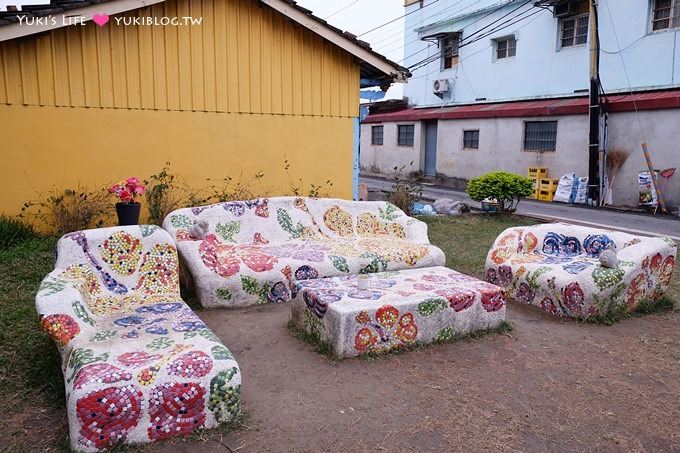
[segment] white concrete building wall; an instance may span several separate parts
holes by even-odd
[[[405,66],[412,68],[413,76],[403,90],[411,103],[420,107],[476,102],[480,100],[495,101],[566,96],[588,89],[590,33],[586,44],[560,48],[560,18],[554,18],[551,10],[538,8],[521,0],[426,0],[422,9],[417,2],[406,7],[405,30]],[[601,48],[600,65],[601,80],[605,91],[611,93],[642,89],[680,87],[680,39],[678,29],[651,31],[652,0],[599,0],[598,5]],[[429,35],[462,31],[463,46],[460,50],[458,65],[442,71],[437,40],[423,41]],[[517,40],[516,56],[496,61],[494,40],[511,35]],[[432,93],[432,83],[438,79],[448,79],[452,85],[452,90],[441,99]],[[480,35],[521,12],[527,12],[517,23],[510,23],[478,41],[468,43],[471,38]],[[421,68],[417,65],[429,56],[433,60]]]
[[[361,125],[360,152],[360,170],[362,174],[390,177],[394,176],[394,168],[402,169],[407,175],[413,172],[419,172],[421,168],[421,123],[417,121],[411,122],[406,121],[391,123],[365,123]],[[398,146],[398,125],[407,125],[414,124],[414,146]],[[371,127],[383,125],[383,145],[371,145]]]

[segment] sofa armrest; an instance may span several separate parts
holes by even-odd
[[[40,318],[43,330],[49,334],[61,350],[65,348],[70,349],[74,339],[79,338],[89,339],[96,331],[96,320],[88,309],[83,295],[76,282],[58,277],[55,272],[51,272],[42,282],[36,297],[36,310]]]
[[[660,254],[663,261],[669,256],[672,256],[674,261],[677,251],[677,247],[672,239],[665,237],[643,237],[633,243],[625,245],[621,247],[617,247],[617,256],[620,261],[624,261],[641,262],[646,256],[651,260],[655,255]]]

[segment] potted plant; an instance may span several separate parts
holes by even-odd
[[[138,224],[140,215],[141,205],[137,200],[135,196],[143,195],[147,190],[137,177],[131,177],[114,185],[109,188],[109,193],[113,194],[121,201],[116,203],[116,212],[118,217],[119,225],[134,225]]]

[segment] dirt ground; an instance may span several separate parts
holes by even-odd
[[[553,318],[537,309],[510,302],[505,318],[515,327],[510,334],[494,334],[481,338],[438,345],[376,359],[351,359],[334,361],[313,351],[313,347],[296,338],[287,327],[291,305],[257,306],[243,309],[203,311],[198,313],[234,353],[243,373],[242,400],[249,417],[245,425],[226,435],[217,431],[189,440],[175,440],[149,446],[143,451],[160,452],[237,451],[244,452],[391,451],[494,451],[552,452],[601,451],[680,451],[680,311],[629,318],[613,326],[586,324]],[[51,410],[14,421],[21,427],[12,436],[33,451],[50,450],[66,430],[65,411]]]
[[[505,318],[515,327],[511,333],[439,345],[377,359],[354,359],[334,361],[313,351],[313,347],[296,338],[287,327],[290,305],[255,307],[233,311],[226,310],[202,311],[200,315],[234,353],[242,369],[242,403],[250,418],[245,426],[225,436],[215,435],[203,442],[164,444],[150,449],[158,452],[197,451],[378,451],[680,451],[680,311],[627,319],[613,326],[586,324],[556,319],[534,308],[510,302]]]

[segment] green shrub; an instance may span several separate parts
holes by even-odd
[[[515,210],[521,197],[526,197],[532,194],[534,191],[533,181],[529,178],[503,171],[494,171],[473,179],[468,182],[466,193],[475,201],[482,201],[488,198],[493,199],[498,203],[501,213],[511,212]]]
[[[14,246],[36,237],[36,234],[31,226],[25,223],[20,220],[8,217],[3,214],[0,214],[0,250],[6,250]]]

